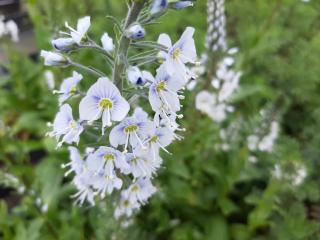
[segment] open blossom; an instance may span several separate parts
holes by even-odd
[[[83,173],[82,172],[84,168],[84,162],[77,148],[71,146],[69,147],[68,148],[70,156],[70,160],[71,160],[69,163],[65,164],[62,165],[63,168],[69,167],[69,169],[65,174],[65,176],[69,175],[71,172],[75,172],[77,174]]]
[[[134,148],[138,145],[140,145],[143,149],[144,147],[143,142],[144,140],[148,135],[149,134],[154,131],[154,124],[150,121],[146,119],[140,119],[133,117],[129,117],[125,119],[119,124],[112,129],[110,133],[109,139],[112,146],[117,147],[120,145],[124,145],[124,149],[126,152],[129,144],[130,142],[131,147]]]
[[[162,160],[159,156],[155,161],[153,158],[153,156],[142,150],[140,151],[135,151],[132,153],[127,153],[126,156],[126,160],[130,167],[126,173],[128,174],[131,173],[134,178],[148,177],[150,178],[156,171],[160,166],[162,162]],[[161,161],[157,160],[161,159]]]
[[[130,217],[135,209],[139,209],[140,208],[140,204],[136,201],[130,201],[130,192],[128,191],[122,191],[121,194],[119,203],[116,208],[114,214],[115,218],[117,219],[122,216]]]
[[[157,190],[152,184],[150,178],[140,178],[129,187],[128,190],[130,193],[129,197],[130,201],[134,202],[135,201],[140,203],[141,204],[145,204],[147,201]]]
[[[195,30],[191,27],[187,27],[179,40],[172,46],[170,37],[166,34],[162,34],[159,36],[158,43],[163,45],[168,48],[168,52],[161,52],[164,57],[164,64],[169,74],[175,73],[181,76],[187,83],[187,67],[184,65],[187,63],[195,63],[197,57],[193,35]]]
[[[184,86],[183,80],[176,75],[169,75],[164,65],[162,65],[158,70],[154,82],[150,85],[149,90],[149,101],[153,110],[156,112],[161,112],[166,115],[176,115],[176,112],[180,110],[180,103],[179,98],[183,98],[183,96],[180,96],[178,93]]]
[[[63,142],[69,143],[69,144],[74,142],[78,144],[78,143],[80,139],[80,134],[82,133],[83,129],[83,128],[79,122],[74,120],[72,114],[72,110],[69,104],[64,104],[60,109],[55,118],[53,125],[53,131],[49,134],[56,137],[59,142],[57,146],[61,146]],[[61,136],[63,138],[60,140]]]
[[[67,22],[65,23],[66,27],[67,28],[71,30],[70,34],[69,34],[74,41],[75,42],[78,44],[80,44],[82,40],[85,36],[89,28],[91,23],[90,22],[90,18],[89,16],[85,16],[87,17],[80,18],[77,23],[77,28],[75,29],[69,26]]]
[[[85,97],[81,101],[79,107],[80,119],[85,120],[92,122],[102,117],[102,134],[104,134],[104,127],[113,125],[111,121],[120,121],[125,118],[130,108],[128,103],[121,95],[117,88],[108,78],[104,77],[105,78],[99,78],[97,82],[90,87]]]
[[[105,167],[109,173],[110,172],[112,171],[116,168],[120,170],[122,172],[127,171],[129,168],[129,164],[126,162],[124,154],[119,151],[115,149],[110,147],[106,147],[102,146],[103,147],[99,147],[92,157],[96,158],[99,163],[100,161],[100,168]]]
[[[62,104],[68,99],[78,93],[77,85],[83,78],[83,76],[75,71],[73,71],[73,73],[72,77],[66,78],[62,83],[59,91],[54,91],[59,94],[59,102],[60,106]]]

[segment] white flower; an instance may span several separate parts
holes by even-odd
[[[14,42],[18,42],[19,40],[19,30],[17,24],[12,20],[10,20],[5,23],[6,30],[10,35],[11,36],[11,40]]]
[[[68,147],[70,158],[71,161],[69,163],[65,164],[62,165],[63,168],[70,167],[70,168],[65,174],[65,176],[69,175],[69,173],[74,172],[77,174],[81,174],[83,171],[85,164],[82,158],[81,157],[79,152],[77,148],[71,146],[69,147]]]
[[[102,133],[104,136],[104,127],[112,125],[111,121],[120,121],[125,118],[130,108],[129,104],[121,95],[118,89],[109,79],[105,77],[106,78],[99,78],[97,82],[90,87],[85,97],[81,101],[79,107],[80,119],[87,120],[91,122],[96,120],[102,117]]]
[[[75,71],[73,71],[73,73],[72,77],[71,77],[64,79],[60,87],[60,90],[54,92],[60,94],[59,97],[59,102],[60,106],[62,104],[68,99],[78,93],[77,85],[83,78],[83,76],[77,72]]]
[[[67,58],[62,55],[58,53],[51,52],[43,50],[42,50],[40,54],[41,57],[43,57],[45,62],[43,63],[47,66],[63,66],[68,64],[68,62]]]
[[[52,136],[56,136],[57,140],[59,141],[58,146],[59,147],[65,142],[70,144],[74,142],[78,144],[78,143],[80,139],[80,134],[82,133],[83,129],[83,128],[80,123],[74,120],[72,114],[72,110],[69,104],[64,104],[56,115],[53,125],[53,131],[49,134]],[[60,140],[61,135],[62,136],[64,137]]]
[[[111,37],[109,37],[108,33],[104,33],[101,38],[101,41],[103,49],[107,51],[108,52],[109,52],[113,51],[114,47],[113,40]]]
[[[85,16],[87,17],[80,18],[77,23],[77,28],[76,30],[70,27],[66,21],[65,25],[66,27],[67,28],[71,30],[70,35],[74,41],[78,44],[80,44],[82,40],[85,36],[90,26],[90,18],[89,16]]]
[[[162,34],[159,36],[158,43],[163,45],[168,48],[168,52],[162,52],[165,59],[164,64],[169,74],[175,73],[180,76],[184,79],[186,84],[187,78],[187,69],[185,65],[187,63],[195,63],[197,57],[193,35],[195,30],[191,27],[187,27],[179,40],[172,46],[170,37],[166,34]]]

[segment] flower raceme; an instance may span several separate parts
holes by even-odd
[[[96,146],[82,153],[74,146],[69,146],[70,162],[62,166],[68,169],[65,175],[74,174],[73,182],[78,191],[74,196],[81,205],[86,201],[94,205],[98,197],[102,200],[105,196],[123,189],[119,194],[119,201],[114,213],[116,218],[129,217],[146,202],[157,191],[151,181],[156,174],[163,161],[160,155],[161,151],[170,152],[166,149],[174,140],[182,138],[175,132],[182,130],[176,120],[183,116],[178,113],[181,108],[180,100],[184,98],[182,92],[191,76],[187,64],[194,64],[196,59],[196,52],[193,37],[194,29],[188,26],[179,40],[172,46],[170,36],[161,33],[158,41],[148,45],[155,48],[159,52],[147,59],[157,63],[157,56],[162,56],[162,62],[155,72],[155,77],[149,72],[139,68],[145,64],[143,56],[135,58],[144,63],[131,64],[130,57],[121,55],[118,43],[113,44],[113,40],[108,33],[104,33],[100,39],[101,46],[93,41],[88,34],[90,23],[90,17],[85,17],[78,20],[76,30],[65,24],[71,33],[62,33],[69,37],[53,40],[52,44],[58,52],[41,51],[47,66],[70,66],[79,67],[88,73],[100,76],[86,91],[81,90],[84,82],[91,81],[78,72],[74,71],[71,77],[64,79],[59,90],[53,91],[59,95],[60,109],[56,116],[53,125],[53,130],[49,135],[57,138],[59,148],[63,143],[79,145],[81,135],[89,135],[97,138],[91,142],[87,142],[86,138],[81,139],[81,146],[88,144]],[[79,49],[86,47],[98,50],[107,56],[114,67],[113,71],[117,71],[117,64],[123,60],[123,71],[118,79],[113,76],[111,80],[99,71],[75,63],[65,55],[78,46]],[[122,32],[122,38],[130,44],[138,44],[140,39],[146,34],[143,23],[132,21]],[[190,5],[190,1],[154,1],[149,8],[161,7],[163,12],[169,7],[183,8]],[[135,103],[135,96],[141,96],[149,100],[150,108],[155,113],[151,116]],[[79,120],[74,120],[71,107],[68,102],[76,96],[81,97],[78,107],[79,115]],[[136,106],[134,109],[129,105]]]

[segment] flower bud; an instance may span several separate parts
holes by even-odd
[[[110,36],[109,38],[109,35],[106,33],[105,32],[101,38],[101,41],[103,49],[108,52],[111,52],[114,48],[113,40]]]
[[[144,37],[145,35],[145,30],[142,26],[138,24],[133,24],[135,25],[130,26],[126,31],[125,33],[128,38],[133,39],[140,39]]]
[[[47,66],[64,66],[68,64],[68,61],[66,57],[58,53],[46,51],[42,50],[40,54],[40,56],[44,58],[44,64]]]
[[[76,44],[74,40],[71,38],[60,38],[52,40],[52,45],[56,50],[64,52],[67,52],[76,48]]]
[[[191,1],[177,1],[179,2],[174,2],[170,3],[170,8],[177,10],[183,9],[188,7],[193,6],[193,2]]]
[[[168,0],[154,0],[151,6],[150,10],[150,14],[153,15],[157,15],[162,13],[167,9],[168,5]]]
[[[133,84],[133,85],[142,86],[144,85],[146,81],[143,77],[143,75],[139,68],[134,66],[131,67],[130,66],[127,72],[129,82]]]

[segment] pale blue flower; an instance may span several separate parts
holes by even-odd
[[[180,110],[180,103],[179,98],[181,98],[178,93],[179,89],[180,91],[184,85],[183,80],[176,75],[172,75],[168,74],[167,69],[163,64],[158,70],[154,82],[150,85],[149,92],[149,101],[153,110],[157,113],[161,107],[168,114],[173,114]]]
[[[159,36],[158,43],[168,47],[168,51],[165,55],[165,59],[164,63],[170,75],[171,74],[176,73],[184,78],[186,84],[187,78],[187,69],[185,65],[187,63],[196,63],[196,58],[197,58],[195,45],[194,41],[193,36],[195,30],[191,27],[187,27],[179,40],[172,46],[170,38],[167,34],[162,34]]]
[[[140,151],[135,151],[132,153],[127,153],[126,156],[126,160],[130,167],[126,173],[127,174],[131,173],[134,178],[148,177],[152,177],[152,176],[160,166],[162,161],[154,161],[153,156],[148,154],[144,152],[146,150],[142,150]]]
[[[129,194],[129,198],[131,202],[138,202],[143,205],[144,205],[151,196],[155,193],[156,193],[157,189],[153,186],[151,181],[150,178],[141,178],[137,180],[137,181],[130,185],[129,189],[128,187]]]
[[[74,120],[72,114],[72,110],[69,104],[64,104],[56,115],[53,125],[53,130],[50,134],[51,136],[55,136],[59,142],[57,147],[59,147],[65,142],[69,144],[73,143],[74,142],[78,144],[78,143],[80,139],[80,134],[82,133],[83,129],[82,124],[81,126],[80,122]],[[60,140],[61,136],[63,138]]]
[[[85,16],[85,17],[79,19],[77,23],[77,29],[73,29],[73,28],[69,26],[67,22],[65,24],[66,28],[70,29],[71,30],[70,34],[69,34],[74,41],[78,44],[80,44],[82,40],[85,36],[89,28],[91,23],[90,22],[90,18],[89,16]]]
[[[59,91],[53,91],[56,93],[60,94],[59,97],[59,102],[60,106],[62,104],[68,99],[78,93],[77,85],[83,78],[83,76],[75,71],[73,71],[73,73],[72,77],[66,78],[62,83]]]
[[[77,174],[81,174],[83,171],[85,164],[85,163],[80,155],[80,154],[77,148],[71,146],[69,147],[68,147],[70,158],[70,162],[61,166],[64,168],[68,167],[70,168],[65,174],[65,176],[69,175],[71,172],[75,172]]]
[[[121,95],[118,89],[108,78],[104,77],[105,78],[99,78],[97,82],[90,87],[85,97],[81,101],[79,106],[80,120],[86,120],[92,122],[102,117],[102,133],[104,136],[104,127],[112,125],[111,121],[120,121],[125,118],[130,108],[129,104]]]
[[[83,205],[84,201],[87,200],[93,207],[95,204],[94,198],[95,194],[94,191],[91,186],[90,184],[91,180],[91,176],[87,174],[79,174],[74,177],[73,182],[78,190],[78,192],[71,197],[76,198],[76,203],[79,203],[79,205]]]
[[[94,153],[93,157],[94,157],[100,160],[102,166],[109,172],[113,171],[116,168],[123,172],[128,170],[130,166],[129,165],[126,161],[125,158],[124,154],[117,150],[113,148],[109,147],[99,147],[97,151]]]
[[[154,126],[154,125],[151,121],[138,119],[134,117],[129,117],[124,119],[121,123],[114,127],[111,131],[109,137],[110,144],[114,147],[118,147],[120,145],[126,145],[124,146],[124,150],[126,153],[129,143],[134,148],[139,144],[143,149],[143,142],[150,132],[153,132]]]
[[[100,171],[92,177],[93,181],[92,185],[95,190],[100,194],[101,198],[104,198],[106,194],[110,194],[112,193],[114,189],[121,189],[123,182],[120,178],[118,178],[114,170],[109,169],[105,169]]]
[[[130,201],[130,192],[126,190],[121,192],[119,204],[117,206],[114,212],[114,216],[117,220],[118,219],[122,216],[130,217],[132,215],[133,211],[140,208],[140,204],[136,201]]]

